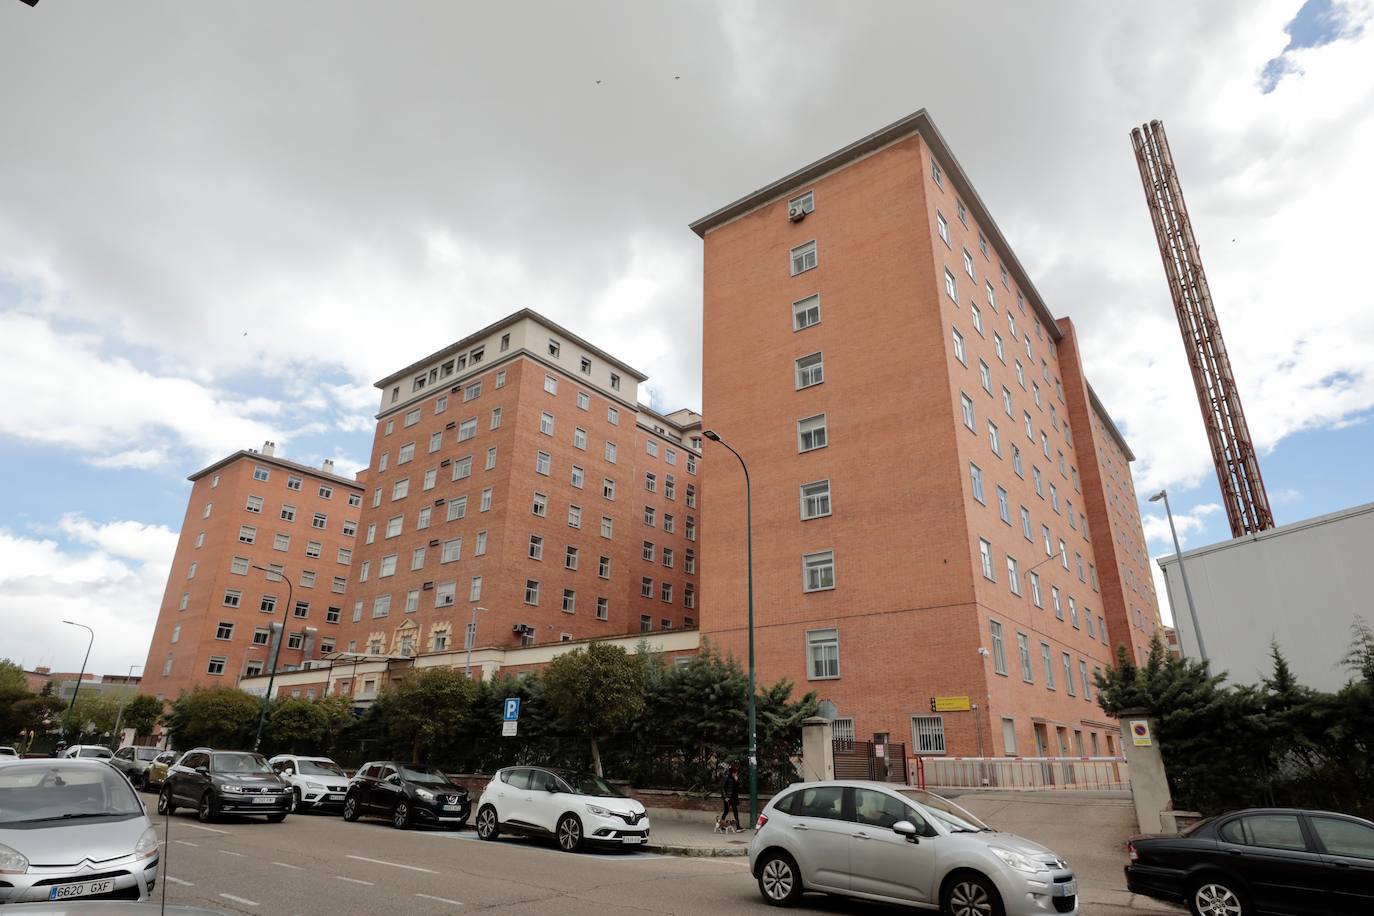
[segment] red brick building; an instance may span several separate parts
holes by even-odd
[[[361,516],[362,485],[334,473],[330,461],[320,470],[278,457],[270,441],[260,451],[241,450],[191,475],[192,490],[142,677],[141,691],[169,700],[197,685],[237,685],[240,679],[267,671],[285,614],[287,639],[279,654],[278,668],[293,668],[334,651],[353,564],[354,536]]]
[[[786,677],[837,705],[837,733],[886,736],[921,753],[1063,755],[1112,752],[1116,729],[1096,705],[1091,673],[1109,664],[1116,642],[1138,649],[1158,622],[1128,470],[1130,450],[1084,379],[1071,324],[1052,315],[929,117],[920,111],[694,222],[705,247],[703,409],[709,426],[744,456],[752,476],[758,665],[763,682]],[[735,459],[722,451],[711,460],[712,503],[703,520],[703,636],[742,659],[746,652],[743,481]],[[931,712],[934,697],[965,698],[976,710]]]
[[[356,587],[351,588],[338,646],[341,651],[400,656],[448,653],[464,646],[467,627],[476,618],[476,647],[503,647],[697,627],[699,586],[700,416],[686,410],[662,416],[637,403],[643,374],[540,315],[524,309],[377,382],[382,394],[357,547]]]

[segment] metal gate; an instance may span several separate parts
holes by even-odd
[[[904,784],[908,783],[908,763],[905,743],[888,743],[884,745],[883,755],[879,756],[872,741],[835,739],[833,743],[833,758],[836,779],[875,780]]]

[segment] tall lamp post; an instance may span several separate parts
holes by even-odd
[[[62,733],[64,738],[70,724],[70,719],[79,690],[84,676],[84,672],[89,659],[89,653],[93,643],[94,634],[91,627],[67,619],[62,623],[87,629],[89,634],[88,645],[82,665],[65,718]]]
[[[725,447],[738,459],[744,473],[746,497],[747,608],[748,656],[748,718],[750,825],[757,825],[758,809],[757,733],[756,728],[756,684],[753,577],[752,560],[752,524],[751,485],[747,465],[742,456],[713,430],[704,430],[704,437]]]
[[[1163,499],[1167,515],[1184,588],[1185,596],[1198,645],[1199,656],[1204,663],[1209,662],[1200,625],[1191,593],[1185,565],[1166,491],[1162,489],[1150,497],[1148,501],[1155,502]]]
[[[276,576],[287,584],[288,599],[283,609],[281,631],[271,654],[269,672],[269,682],[262,706],[253,746],[253,751],[258,752],[268,709],[271,702],[273,686],[282,644],[287,639],[288,614],[293,602],[293,591],[289,578],[284,573],[265,567],[254,565],[252,568],[265,572],[269,577]]]
[[[472,648],[474,648],[477,629],[477,617],[479,612],[485,612],[489,609],[482,607],[473,607],[472,619],[468,627],[465,640],[466,646],[465,678],[470,678]]]
[[[124,700],[120,705],[114,731],[114,739],[118,742],[120,733],[120,725],[122,722],[122,714],[124,709],[128,702],[127,695]],[[126,686],[128,686],[128,682],[132,677],[132,671],[134,667],[143,667],[142,665],[134,664],[129,667],[126,679]]]

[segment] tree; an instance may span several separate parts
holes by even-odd
[[[150,736],[164,710],[164,702],[153,695],[140,694],[127,701],[123,710],[122,725],[133,730],[137,739]]]
[[[173,704],[163,721],[170,731],[172,743],[184,749],[199,746],[206,746],[221,749],[245,749],[251,746],[262,703],[260,699],[235,688],[217,686],[213,687],[198,687],[190,692],[183,692]]]
[[[112,735],[118,716],[121,697],[112,694],[89,691],[80,693],[72,705],[68,721],[68,730],[74,737],[69,739],[70,743],[79,743],[84,737],[89,736],[98,741]]]
[[[40,734],[55,729],[66,706],[59,699],[49,696],[31,695],[10,705],[7,718],[7,725],[0,726],[0,735],[17,736],[26,734],[25,749],[31,748],[35,737]]]
[[[430,749],[448,742],[461,729],[468,715],[475,691],[473,682],[462,674],[450,668],[431,668],[412,672],[403,679],[388,686],[382,704],[387,730],[393,740],[408,745],[412,761],[419,764]]]
[[[30,694],[27,678],[21,666],[7,659],[0,659],[0,697],[12,694]]]
[[[630,655],[622,647],[592,642],[584,649],[578,649],[554,659],[542,674],[545,699],[551,710],[569,730],[590,741],[592,765],[597,775],[603,775],[598,740],[626,728],[644,707],[645,668],[641,655]]]
[[[14,709],[16,705],[32,697],[22,668],[8,659],[2,659],[0,663],[0,739],[7,739],[16,736],[26,728],[18,723],[19,717]]]
[[[329,717],[320,704],[299,698],[288,698],[273,705],[266,726],[267,735],[273,746],[278,752],[305,753],[319,753],[329,722]]]
[[[1343,660],[1344,665],[1368,684],[1374,685],[1374,632],[1361,617],[1357,617],[1351,625],[1352,635],[1352,643],[1349,650]]]

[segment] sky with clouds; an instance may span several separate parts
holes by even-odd
[[[98,630],[91,668],[111,674],[142,662],[188,495],[187,473],[230,451],[273,439],[288,458],[355,470],[369,453],[375,379],[515,309],[531,306],[648,372],[654,407],[699,406],[701,249],[687,222],[922,106],[931,112],[1054,312],[1076,320],[1091,379],[1133,446],[1139,494],[1168,486],[1185,543],[1203,544],[1229,535],[1128,137],[1132,125],[1164,119],[1279,523],[1374,500],[1374,302],[1352,269],[1368,260],[1364,206],[1374,195],[1374,1],[1226,0],[1140,4],[709,2],[655,3],[243,2],[213,6],[132,0],[116,4],[0,1],[0,385],[0,655],[74,670],[86,643],[63,619],[80,619]],[[1143,506],[1151,555],[1171,552],[1158,504]]]

